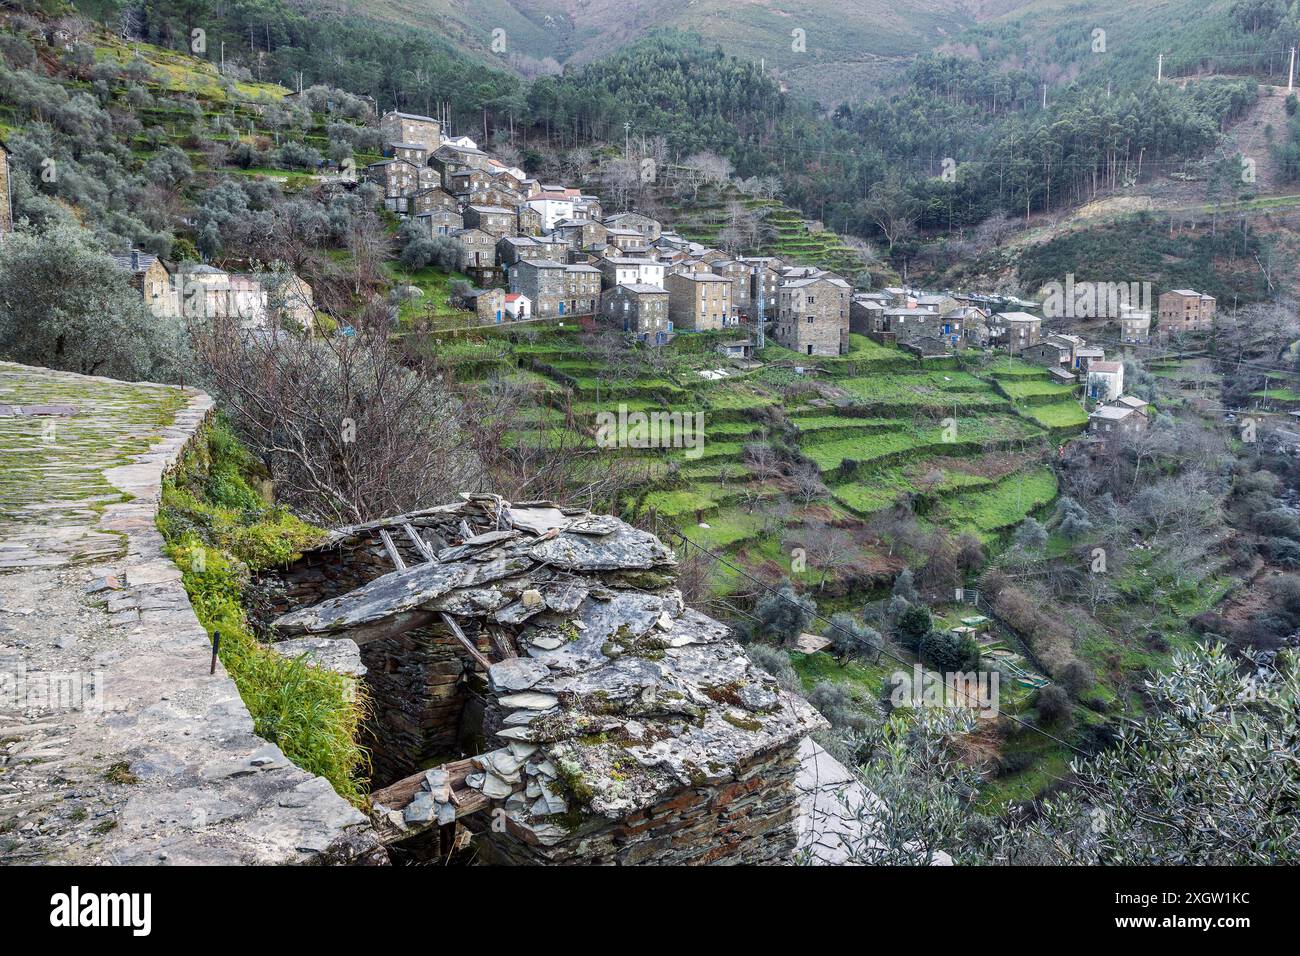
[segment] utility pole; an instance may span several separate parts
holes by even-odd
[[[630,121],[625,121],[624,125],[625,133],[625,159],[630,158],[630,129],[631,125]]]
[[[1047,84],[1043,82],[1042,87],[1042,101],[1041,99],[1042,108],[1045,110],[1047,106]]]
[[[1158,55],[1158,66],[1157,83],[1158,85],[1162,83],[1163,73],[1163,52]]]
[[[1290,51],[1288,78],[1288,93],[1292,93],[1294,86],[1294,70],[1295,66],[1296,46],[1291,46]]]

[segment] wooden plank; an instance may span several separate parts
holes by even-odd
[[[492,662],[488,660],[468,638],[464,633],[457,622],[447,612],[440,612],[443,623],[450,629],[452,633],[478,664],[486,670],[490,668]]]
[[[386,550],[397,571],[404,571],[407,567],[404,560],[395,545],[390,534],[386,528],[381,528],[379,531],[380,536]]]
[[[436,556],[428,544],[413,526],[408,522],[402,526],[405,532],[426,562],[432,562],[436,561]]]
[[[420,771],[370,794],[372,802],[380,803],[391,809],[401,809],[408,805],[422,786],[425,778],[425,771]],[[446,771],[453,790],[465,788],[465,779],[474,771],[471,758],[465,758],[460,760],[446,763],[437,768]]]
[[[492,802],[479,791],[465,786],[465,779],[474,769],[470,758],[442,764],[439,769],[447,770],[451,791],[451,802],[455,806],[457,820],[489,807]],[[388,810],[403,811],[423,787],[426,772],[420,771],[369,795],[372,805],[381,805]],[[389,844],[405,840],[425,832],[437,826],[436,821],[419,824],[406,824],[404,829],[394,825],[384,817],[377,815],[373,817],[381,843]]]
[[[519,657],[509,636],[501,632],[498,628],[485,626],[489,639],[499,658],[503,660]]]

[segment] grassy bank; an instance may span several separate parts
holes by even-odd
[[[158,524],[170,556],[182,570],[184,584],[200,621],[209,634],[220,631],[220,656],[251,713],[257,734],[277,744],[297,766],[326,778],[342,796],[356,803],[364,799],[369,757],[356,742],[367,704],[352,680],[279,655],[257,639],[245,613],[244,598],[251,572],[286,562],[323,533],[282,508],[269,504],[256,488],[259,465],[220,420],[190,446],[173,477],[165,482]]]

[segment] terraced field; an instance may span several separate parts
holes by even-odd
[[[781,543],[810,521],[830,521],[850,529],[904,501],[925,525],[973,535],[992,546],[1025,517],[1053,501],[1058,489],[1050,466],[1057,442],[1087,423],[1072,388],[1051,382],[1043,368],[1004,358],[974,355],[926,362],[854,334],[848,356],[808,358],[769,344],[760,355],[768,364],[757,370],[732,369],[718,381],[699,373],[727,366],[702,336],[683,336],[651,364],[619,357],[616,367],[606,363],[577,329],[552,328],[523,335],[507,328],[479,342],[462,335],[439,350],[461,382],[472,381],[482,368],[511,368],[535,388],[539,407],[513,422],[509,441],[552,448],[594,447],[599,413],[658,415],[689,427],[702,415],[703,446],[638,447],[630,440],[599,453],[632,458],[650,465],[651,482],[622,500],[625,517],[670,522],[698,542],[753,568],[789,566]],[[754,448],[781,448],[814,466],[826,489],[801,489],[788,471],[753,461]],[[713,584],[724,590],[740,584],[731,573],[719,573]]]

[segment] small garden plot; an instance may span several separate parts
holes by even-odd
[[[999,387],[1014,401],[1027,401],[1041,397],[1060,398],[1074,394],[1075,386],[1051,382],[1045,378],[1033,379],[1027,378],[999,379]]]
[[[741,542],[753,539],[761,535],[763,528],[763,520],[761,516],[736,508],[725,508],[705,518],[705,522],[709,527],[705,528],[696,523],[683,524],[682,531],[693,541],[700,546],[714,550],[725,550]]]
[[[958,494],[940,499],[941,523],[958,533],[969,532],[986,539],[1021,522],[1026,516],[1055,499],[1058,489],[1056,477],[1050,468],[1042,466],[1025,473],[1009,476],[991,488]]]
[[[864,404],[878,404],[892,406],[914,405],[920,407],[945,408],[955,404],[961,407],[1002,405],[1006,401],[996,394],[989,384],[968,373],[953,370],[908,374],[887,374],[836,379],[834,384]]]
[[[651,491],[641,501],[641,513],[653,509],[660,517],[671,518],[693,517],[697,514],[707,515],[716,511],[719,505],[719,499],[711,494],[707,489],[676,489]],[[629,501],[628,506],[634,505],[635,501]]]
[[[1041,431],[1023,420],[1010,416],[993,416],[955,419],[951,431],[939,421],[922,426],[900,421],[898,431],[872,434],[823,443],[813,443],[802,446],[802,450],[824,473],[838,469],[845,460],[868,462],[898,455],[915,449],[930,449],[936,454],[960,453],[962,449],[978,449],[994,443],[1019,440],[1031,440],[1042,435]]]
[[[1003,355],[989,357],[984,367],[984,373],[993,378],[1001,380],[1025,378],[1029,379],[1046,378],[1046,369],[1042,366],[1027,362],[1021,359]]]
[[[1087,426],[1088,414],[1078,402],[1070,400],[1046,404],[1025,406],[1021,411],[1040,425],[1053,429],[1077,428]]]

